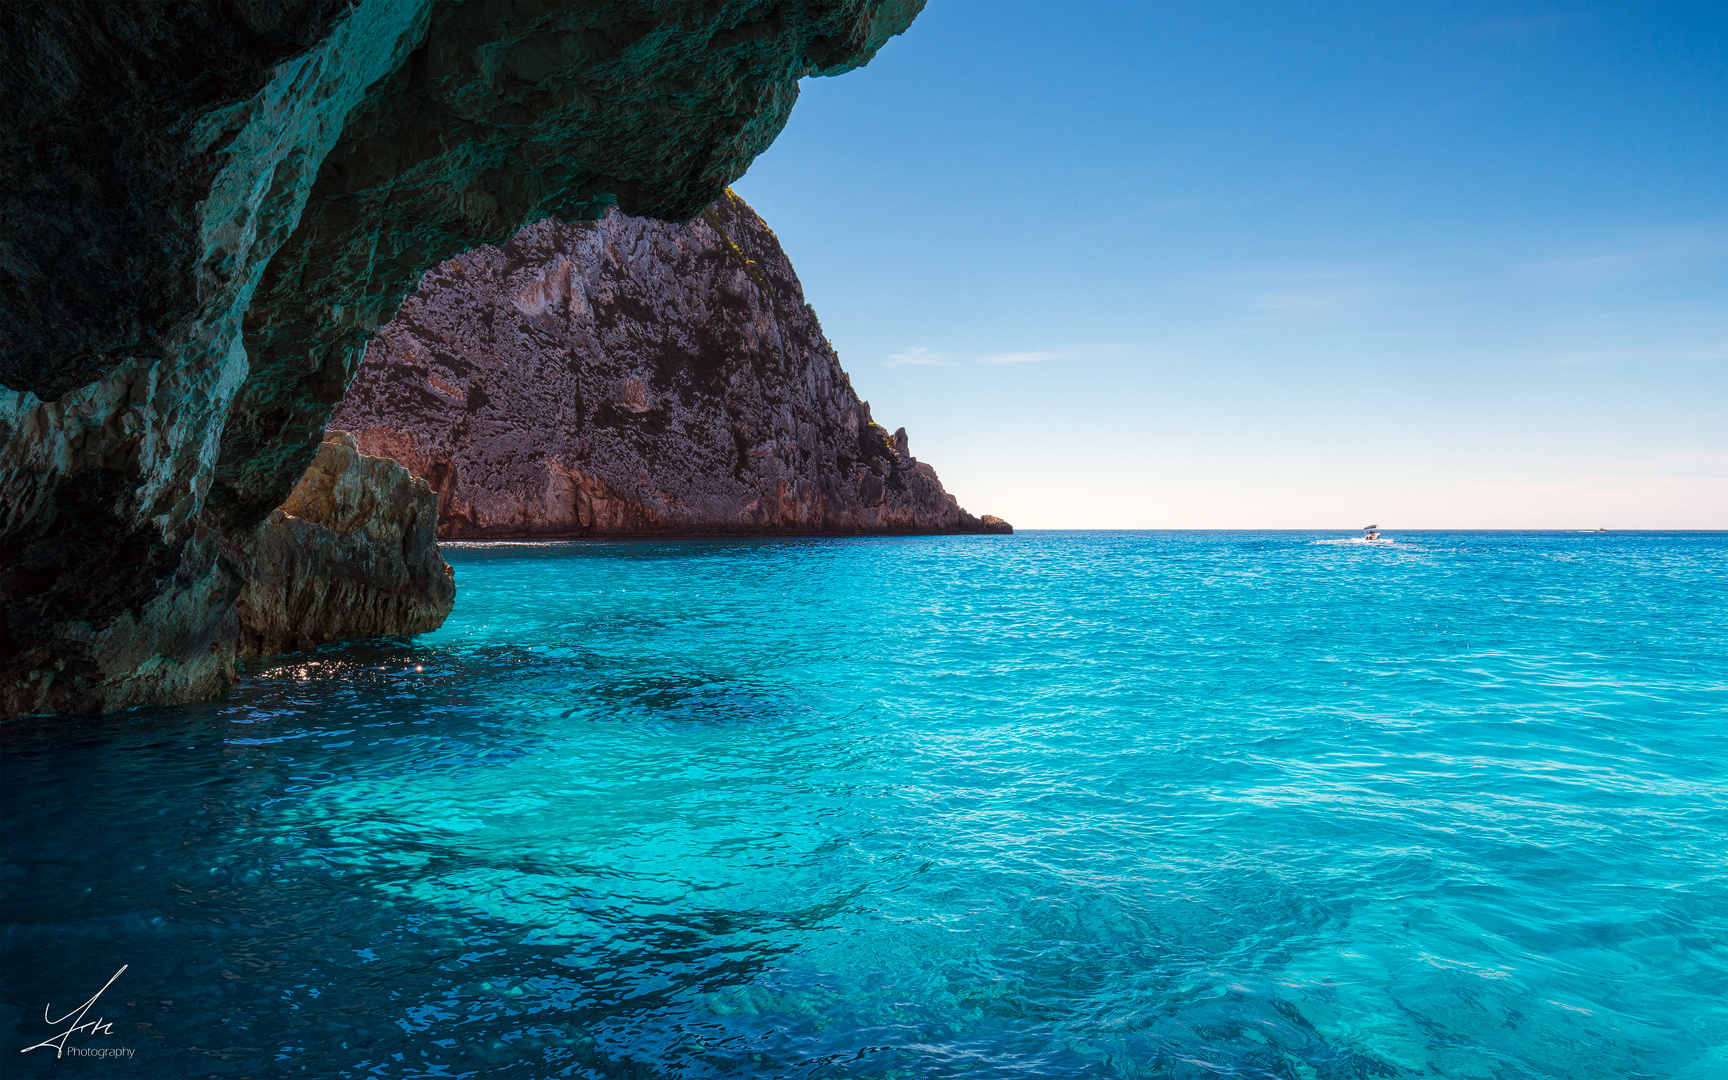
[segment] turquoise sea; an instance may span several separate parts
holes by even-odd
[[[445,629],[413,641],[351,644],[255,666],[226,701],[96,719],[39,718],[3,725],[4,1076],[410,1077],[1515,1078],[1717,1080],[1728,1076],[1728,534],[1414,533],[1373,545],[1337,533],[1027,533],[1006,537],[585,543],[450,547],[461,595]],[[74,1034],[67,1047],[133,1049],[131,1059],[18,1054],[127,965],[92,1009],[111,1030]]]

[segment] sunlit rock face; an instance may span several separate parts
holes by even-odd
[[[335,430],[327,434],[314,459],[285,502],[259,525],[244,550],[248,580],[237,602],[240,655],[255,656],[303,650],[337,640],[415,634],[438,629],[451,610],[455,595],[454,573],[438,552],[436,537],[437,499],[423,480],[414,480],[398,462],[360,454],[352,435]]]
[[[643,534],[929,533],[984,530],[945,490],[931,467],[912,458],[904,428],[889,436],[855,393],[775,236],[743,201],[729,192],[686,225],[610,213],[597,222],[540,221],[504,244],[468,251],[431,272],[376,339],[332,422],[355,433],[365,453],[399,459],[438,491],[440,536],[458,538]]]
[[[235,634],[233,603],[246,578],[237,550],[301,477],[368,340],[428,268],[475,244],[503,242],[533,218],[594,219],[610,206],[678,221],[698,214],[781,130],[804,74],[835,74],[862,63],[915,16],[920,0],[813,0],[807,3],[452,3],[412,0],[124,4],[71,0],[0,8],[0,353],[0,712],[96,711],[209,696],[231,678]]]

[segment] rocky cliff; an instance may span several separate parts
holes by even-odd
[[[743,201],[729,192],[686,225],[610,213],[597,222],[567,224],[549,219],[526,227],[504,246],[473,249],[431,271],[378,336],[331,422],[355,433],[364,452],[401,461],[438,491],[439,536],[463,538],[551,535],[984,531],[985,526],[946,493],[932,468],[910,456],[905,429],[888,434],[855,393],[775,236]]]
[[[540,215],[592,220],[610,207],[681,221],[698,214],[779,133],[805,75],[839,73],[862,63],[915,16],[922,0],[516,3],[422,0],[61,1],[0,4],[0,420],[0,716],[37,710],[96,711],[205,697],[224,687],[235,647],[234,601],[245,581],[239,549],[300,479],[369,339],[428,268],[477,243],[501,243]]]
[[[352,435],[332,430],[288,500],[258,527],[246,549],[248,581],[237,601],[240,656],[253,656],[308,649],[334,640],[415,634],[437,629],[451,611],[455,594],[453,571],[438,552],[436,540],[437,499],[424,481],[413,479],[398,462],[360,454]]]

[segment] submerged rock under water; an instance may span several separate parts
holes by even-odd
[[[1363,545],[1344,533],[1034,533],[1004,544],[980,537],[725,539],[447,545],[464,597],[442,629],[409,643],[364,642],[252,666],[225,702],[138,711],[119,724],[45,718],[0,725],[8,931],[0,941],[0,1045],[8,1077],[622,1078],[1356,1080],[1721,1080],[1728,1057],[1723,851],[1727,850],[1728,534],[1400,534],[1396,544]],[[137,1060],[99,1072],[27,1047],[123,964],[131,966],[98,1005],[113,1033],[73,1045],[137,1048]]]

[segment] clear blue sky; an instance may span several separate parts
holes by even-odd
[[[806,83],[787,130],[735,187],[778,233],[858,390],[974,513],[996,512],[1020,527],[1494,527],[1728,528],[1728,5],[1152,3],[933,3],[864,70]]]

